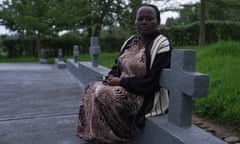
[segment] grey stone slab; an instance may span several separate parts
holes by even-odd
[[[35,117],[27,119],[20,119],[14,120],[0,121],[0,128],[1,126],[0,135],[0,143],[3,144],[78,144],[85,143],[77,137],[75,136],[76,121],[75,121],[77,117],[76,115],[63,115],[61,116],[57,116],[39,117]]]
[[[82,91],[82,84],[67,70],[60,70],[56,69],[51,65],[47,65],[43,67],[39,64],[0,64],[0,67],[4,66],[4,70],[0,70],[0,144],[71,144],[78,144],[83,142],[75,136],[77,118],[78,114],[80,99]]]

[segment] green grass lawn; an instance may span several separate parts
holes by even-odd
[[[192,46],[182,47],[189,49],[195,49],[197,56],[196,67],[196,71],[208,74],[210,78],[210,83],[209,87],[208,96],[203,98],[196,98],[194,105],[194,113],[199,115],[203,117],[211,119],[217,122],[231,125],[234,129],[240,129],[240,83],[239,85],[240,77],[239,73],[240,71],[240,42],[226,41],[228,42],[220,41],[218,43],[204,46],[205,47]],[[115,58],[118,56],[118,52],[108,53],[102,52],[99,56],[99,64],[110,68],[114,63]],[[0,62],[28,62],[32,61],[37,62],[37,58],[24,58],[12,59],[0,58]],[[79,58],[80,61],[91,61],[89,54],[81,54]],[[47,61],[53,63],[53,58],[51,58]],[[64,58],[66,61],[67,57]]]
[[[220,41],[218,43],[204,47],[196,47],[197,53],[197,71],[209,74],[210,79],[210,83],[208,97],[199,99],[196,100],[195,105],[195,112],[200,115],[211,119],[221,123],[232,125],[239,130],[240,126],[240,83],[239,85],[240,77],[239,73],[240,71],[240,42],[231,42],[233,41],[226,42]]]
[[[29,62],[38,62],[38,58],[36,57],[19,57],[13,58],[1,57],[0,55],[0,62],[1,62],[5,63],[3,62],[10,63],[14,63]]]

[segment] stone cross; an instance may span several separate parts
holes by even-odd
[[[47,63],[47,59],[44,57],[46,57],[45,52],[46,52],[44,48],[41,48],[40,51],[40,55],[39,62],[42,64],[46,64]]]
[[[45,50],[46,49],[42,48],[40,50],[40,58],[44,59],[45,57]]]
[[[62,61],[62,59],[63,53],[61,48],[59,48],[58,51],[58,60],[61,61]]]
[[[98,65],[98,56],[100,52],[100,47],[98,43],[98,37],[91,37],[90,43],[91,43],[90,47],[89,52],[91,56],[92,65],[93,67],[97,67]]]
[[[73,54],[75,64],[77,61],[78,63],[79,51],[79,46],[78,45],[74,45],[73,48]]]
[[[208,75],[195,72],[194,73],[195,67],[196,55],[194,50],[173,50],[171,60],[171,69],[163,69],[160,76],[160,85],[165,88],[169,89],[169,96],[170,102],[169,100],[168,122],[180,127],[191,127],[192,115],[192,108],[193,102],[192,97],[202,97],[207,95],[208,86],[209,82],[209,78]]]

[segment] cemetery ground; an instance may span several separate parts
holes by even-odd
[[[207,98],[204,98],[195,102],[195,109],[194,113],[198,115],[193,115],[193,123],[204,129],[209,132],[218,137],[227,141],[232,140],[228,143],[233,143],[238,144],[240,136],[239,129],[240,131],[239,120],[239,112],[240,114],[239,105],[240,101],[239,96],[239,86],[238,82],[240,78],[238,73],[240,69],[239,64],[240,63],[239,58],[240,50],[239,43],[228,42],[224,43],[220,41],[218,44],[207,47],[208,48],[197,49],[197,56],[196,71],[197,71],[209,74],[210,78],[209,93]],[[52,131],[60,142],[62,136],[64,138],[70,137],[76,140],[74,132],[75,132],[75,124],[73,119],[69,121],[69,118],[75,114],[76,119],[78,108],[76,104],[72,111],[75,111],[72,113],[65,112],[69,117],[66,117],[66,120],[63,120],[62,124],[67,123],[71,125],[69,129],[71,134],[61,135],[62,132],[67,132],[67,127],[59,133],[53,128],[45,134],[49,136]],[[8,118],[12,121],[9,123],[3,119],[0,123],[11,125],[11,122],[18,121],[18,118],[20,118],[19,124],[15,124],[12,126],[20,126],[24,124],[24,121],[29,122],[27,125],[30,127],[20,127],[19,130],[28,130],[29,129],[28,134],[33,132],[34,130],[44,130],[48,124],[41,128],[41,120],[39,122],[40,125],[35,128],[31,126],[35,126],[31,121],[32,117],[27,115],[27,117],[22,117],[25,119],[21,119],[21,113],[20,117],[14,118]],[[112,65],[115,57],[119,53],[115,52],[117,53],[107,55],[103,54],[104,56],[100,55],[99,64],[109,67]],[[55,115],[49,116],[50,110],[49,113],[44,114],[39,117],[33,117],[33,119],[44,119],[45,117],[49,117],[56,122],[60,115]],[[24,110],[33,111],[27,108],[22,105],[18,106],[17,108],[10,104],[11,108],[20,110],[21,106]],[[89,61],[89,57],[85,55],[80,55],[80,61],[85,59]],[[17,135],[13,130],[14,128],[10,129],[6,128],[10,134],[12,131],[16,137]],[[23,72],[16,72],[16,76],[25,73]],[[0,78],[8,78],[1,74]],[[63,90],[63,81],[60,86]],[[53,122],[49,121],[50,126]],[[10,85],[16,82],[10,82]],[[1,102],[1,106],[5,102]],[[208,117],[208,119],[202,118],[204,117]],[[6,132],[3,136],[7,136]],[[43,68],[43,71],[48,69]],[[2,79],[1,81],[0,87],[2,84]],[[72,108],[65,108],[69,110]],[[17,92],[21,91],[22,89],[15,92]],[[47,80],[50,77],[46,77]],[[45,135],[39,135],[40,137]],[[34,114],[36,111],[33,110]],[[19,134],[18,138],[21,136]],[[74,102],[78,102],[78,100]],[[2,94],[2,87],[1,92]],[[17,101],[18,99],[14,100]]]
[[[203,118],[197,115],[193,115],[192,120],[193,124],[194,124],[208,132],[217,137],[231,144],[240,144],[240,131],[232,130],[230,125],[224,124],[220,124],[213,121],[209,119]]]
[[[78,109],[81,92],[82,84],[66,70],[58,70],[52,65],[42,65],[35,63],[26,63],[12,64],[0,63],[0,82],[1,80],[0,89],[1,90],[0,97],[1,100],[0,105],[0,124],[1,128],[0,133],[0,144],[12,144],[19,143],[17,144],[34,143],[54,143],[63,144],[84,143],[75,136],[75,132]],[[234,141],[234,138],[240,137],[240,133],[232,132],[226,126],[217,124],[209,120],[204,119],[194,115],[193,118],[193,123],[218,137],[223,139],[230,138]]]

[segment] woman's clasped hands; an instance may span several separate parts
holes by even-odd
[[[110,75],[107,75],[103,81],[103,84],[113,86],[119,86],[120,84],[120,80],[122,80],[118,77],[112,76],[114,75],[108,74]]]

